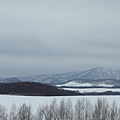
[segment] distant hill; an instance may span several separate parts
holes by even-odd
[[[96,68],[85,71],[81,73],[79,77],[76,77],[76,78],[66,82],[66,83],[59,84],[56,86],[73,87],[120,87],[120,69],[114,68],[110,68],[98,67],[100,68]]]
[[[98,67],[99,68],[95,68],[83,71],[77,72],[79,71],[75,72],[71,72],[58,74],[53,74],[37,75],[25,77],[8,78],[2,79],[2,78],[0,79],[1,83],[5,83],[20,82],[36,82],[46,84],[53,85],[64,84],[71,81],[81,84],[89,83],[93,85],[109,85],[107,86],[112,85],[110,86],[119,85],[120,87],[120,69],[116,68],[112,68]]]
[[[60,89],[59,89],[56,87],[44,84],[33,82],[18,82],[14,83],[10,83],[0,84],[0,94],[6,94],[21,95],[28,95],[32,96],[30,95],[37,96],[60,96],[75,95],[81,95],[80,93],[66,90]]]

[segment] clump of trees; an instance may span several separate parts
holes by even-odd
[[[110,103],[105,99],[100,99],[100,98],[95,102],[97,103],[92,104],[86,99],[80,99],[73,105],[72,101],[69,98],[68,100],[62,99],[59,103],[55,100],[57,99],[53,99],[49,105],[47,104],[42,106],[38,106],[38,108],[36,111],[36,113],[33,113],[31,105],[22,104],[22,105],[18,107],[17,108],[15,104],[12,105],[10,110],[7,110],[4,106],[0,105],[0,120],[120,120],[120,109],[114,101],[113,102],[112,104]]]

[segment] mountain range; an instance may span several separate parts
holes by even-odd
[[[57,74],[51,74],[37,75],[25,77],[21,77],[7,78],[0,78],[1,83],[5,83],[18,82],[27,82],[25,81],[33,82],[37,82],[47,84],[54,85],[58,85],[65,86],[63,85],[70,86],[76,86],[74,85],[81,86],[88,86],[86,85],[99,86],[101,85],[106,86],[113,86],[115,85],[120,86],[120,69],[116,68],[111,68],[101,67],[97,67],[99,68],[95,68],[83,71],[72,72]]]

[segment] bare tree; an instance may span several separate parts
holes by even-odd
[[[114,101],[113,101],[112,105],[111,103],[110,105],[106,99],[100,99],[99,97],[95,104],[91,104],[88,100],[83,98],[84,99],[79,99],[76,103],[74,107],[72,103],[72,102],[69,98],[68,100],[62,99],[58,105],[56,99],[53,99],[49,105],[47,104],[43,106],[40,106],[38,107],[36,115],[35,116],[32,112],[31,106],[29,105],[23,104],[17,108],[15,104],[12,105],[10,109],[9,114],[8,114],[6,109],[4,106],[0,105],[0,120],[120,120],[120,109]]]
[[[52,119],[54,120],[58,120],[58,118],[59,112],[58,114],[59,110],[58,112],[58,106],[56,100],[57,99],[53,99],[50,105],[50,110],[52,114]]]
[[[111,111],[110,117],[111,115],[111,120],[117,120],[119,116],[118,113],[118,109],[117,105],[113,100],[113,104],[112,102],[110,113]]]
[[[58,112],[54,110],[56,109],[53,107],[55,107],[53,103],[49,104],[51,105],[46,105],[41,107],[40,105],[37,111],[37,118],[36,116],[37,120],[57,120],[56,116],[57,117],[59,117],[55,114]]]
[[[87,99],[80,99],[82,100],[79,99],[76,104],[75,107],[75,111],[74,115],[75,113],[74,117],[75,115],[74,119],[77,120],[91,120],[92,116],[91,117],[92,107],[90,103],[89,103]]]
[[[105,99],[103,99],[102,102],[102,111],[101,115],[102,113],[101,120],[110,120],[110,106],[107,100]]]
[[[44,114],[44,120],[52,120],[53,117],[52,110],[51,110],[49,105],[45,105],[47,106],[44,106],[43,110],[44,112],[43,116]]]
[[[9,120],[18,120],[18,111],[15,104],[14,103],[11,107],[9,114]]]
[[[7,120],[8,116],[6,108],[1,105],[0,106],[0,120]]]
[[[85,112],[84,116],[84,120],[91,120],[92,118],[92,112],[93,108],[90,102],[86,99],[85,100],[85,105],[84,103],[85,107],[84,113]]]
[[[40,106],[39,106],[37,110],[37,114],[35,119],[38,120],[43,120],[44,114],[44,108]]]
[[[40,105],[37,111],[37,120],[73,120],[73,109],[71,100],[70,99],[66,102],[63,98],[60,102],[60,103],[59,107],[56,101],[56,99],[54,99],[52,100],[50,105],[47,105],[40,107]]]
[[[100,99],[98,98],[97,102],[94,106],[93,114],[91,115],[93,115],[93,119],[96,120],[110,120],[110,110],[108,102],[106,99]]]
[[[65,108],[65,120],[73,120],[74,115],[73,114],[73,108],[72,103],[70,99],[71,98],[69,98],[66,103]]]
[[[18,116],[19,120],[32,120],[32,112],[30,104],[28,107],[26,104],[24,104],[20,106],[18,110]]]
[[[120,120],[120,106],[118,109],[118,119],[116,120]]]
[[[59,104],[59,119],[61,120],[65,120],[65,116],[66,112],[65,109],[66,111],[66,103],[64,99],[62,99]]]
[[[81,118],[81,103],[80,99],[79,99],[76,104],[75,107],[75,118],[76,120],[80,120]]]

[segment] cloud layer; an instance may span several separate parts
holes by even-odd
[[[58,1],[54,0],[43,0],[45,1],[38,0],[32,1],[34,0],[15,1],[13,0],[1,1],[0,2],[0,75],[5,77],[10,76],[24,76],[36,74],[55,73],[86,69],[88,68],[101,66],[116,67],[120,67],[119,63],[120,57],[120,20],[120,1],[106,0],[107,1],[101,0],[100,1],[92,0],[93,1],[88,0],[84,1],[80,0],[79,1],[67,0],[66,1],[62,0]]]

